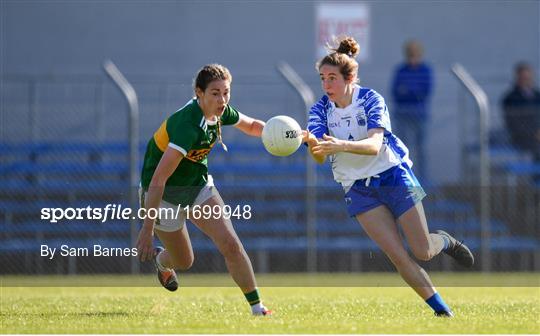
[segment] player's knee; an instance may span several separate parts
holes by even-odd
[[[386,254],[397,269],[400,269],[410,264],[411,260],[407,253],[403,250],[404,251],[387,251]]]
[[[179,270],[184,271],[189,269],[192,267],[194,260],[194,255],[192,251],[191,253],[187,253],[180,255],[173,256],[171,255],[172,268],[176,270]]]
[[[238,238],[232,237],[225,241],[221,244],[220,249],[221,252],[226,258],[231,257],[233,258],[238,256],[242,254],[244,250],[242,245]]]
[[[194,261],[194,256],[192,255],[182,258],[182,259],[178,264],[177,262],[175,269],[183,271],[189,270],[192,266]]]
[[[413,249],[413,253],[416,259],[423,261],[427,261],[431,260],[434,256],[434,254],[430,248],[415,248],[417,249]]]

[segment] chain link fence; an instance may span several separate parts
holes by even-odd
[[[130,273],[133,256],[113,256],[119,249],[131,249],[130,219],[109,218],[105,220],[65,218],[56,222],[42,218],[47,208],[99,209],[128,208],[129,185],[128,174],[127,107],[121,96],[105,78],[83,77],[57,78],[10,76],[2,79],[2,96],[0,158],[0,219],[2,223],[0,261],[1,274],[69,274]],[[224,141],[230,150],[226,153],[217,145],[209,157],[209,169],[226,204],[232,207],[250,206],[250,218],[232,219],[236,229],[253,262],[256,272],[337,272],[394,271],[394,267],[354,220],[347,216],[342,190],[333,180],[329,164],[317,166],[317,185],[309,185],[306,181],[307,153],[304,147],[289,158],[273,157],[266,153],[259,140],[245,136],[230,128],[224,131]],[[533,177],[538,168],[531,155],[514,148],[508,138],[497,137],[491,151],[492,186],[480,188],[474,176],[478,176],[478,145],[473,132],[466,129],[475,123],[474,107],[465,94],[459,94],[460,135],[447,141],[455,142],[460,157],[459,178],[452,182],[425,185],[429,196],[424,203],[430,228],[450,231],[469,245],[480,260],[479,194],[488,192],[491,197],[491,271],[540,271],[540,187]],[[280,78],[247,78],[235,78],[232,104],[251,115],[263,119],[280,114],[289,114],[305,125],[304,106]],[[191,86],[178,82],[148,78],[134,78],[133,83],[140,100],[141,122],[141,158],[148,139],[168,115],[184,104],[192,94]],[[211,241],[192,224],[187,223],[196,256],[192,272],[227,272],[223,259]],[[428,270],[452,271],[463,270],[442,255],[429,263],[421,263]],[[479,84],[488,86],[488,92],[500,90],[506,83],[487,80]],[[57,249],[54,258],[42,245]],[[142,265],[141,272],[152,272],[152,265]],[[317,232],[308,232],[311,219]],[[492,102],[492,115],[498,110],[496,103]],[[435,133],[445,124],[438,124],[431,132]],[[76,249],[63,251],[62,244]],[[98,245],[103,249],[96,253],[94,245]],[[480,262],[474,270],[483,268]],[[84,255],[68,256],[80,252]]]

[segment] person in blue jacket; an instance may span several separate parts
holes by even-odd
[[[393,108],[393,124],[395,129],[395,133],[405,142],[410,149],[415,166],[415,173],[426,182],[427,178],[425,145],[427,133],[427,126],[430,118],[429,107],[429,101],[432,93],[433,83],[433,77],[431,67],[423,61],[423,47],[418,41],[412,40],[405,43],[404,50],[405,62],[401,64],[396,68],[392,84]]]

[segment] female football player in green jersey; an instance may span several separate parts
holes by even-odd
[[[213,184],[212,177],[208,175],[207,156],[217,140],[226,148],[221,139],[221,126],[226,125],[233,125],[248,135],[260,137],[265,123],[242,114],[229,105],[232,76],[226,67],[216,64],[211,64],[203,67],[198,73],[194,81],[195,98],[163,122],[147,145],[141,177],[141,207],[147,209],[183,209],[196,206],[214,209],[224,208],[224,202]],[[141,261],[153,260],[156,266],[160,283],[171,292],[179,288],[175,270],[188,270],[194,261],[194,256],[188,232],[185,224],[186,216],[213,241],[223,256],[230,274],[245,296],[250,305],[254,315],[268,315],[272,313],[261,303],[252,266],[249,258],[233,227],[229,215],[198,216],[182,210],[177,218],[145,218],[138,237],[137,246]],[[166,249],[153,247],[153,239],[154,231]]]

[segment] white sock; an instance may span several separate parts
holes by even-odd
[[[156,257],[156,262],[157,266],[160,271],[170,271],[170,268],[167,268],[162,265],[160,259],[161,251]]]
[[[262,302],[259,302],[259,303],[252,305],[251,308],[253,314],[259,313],[263,311],[265,307],[263,306]]]

